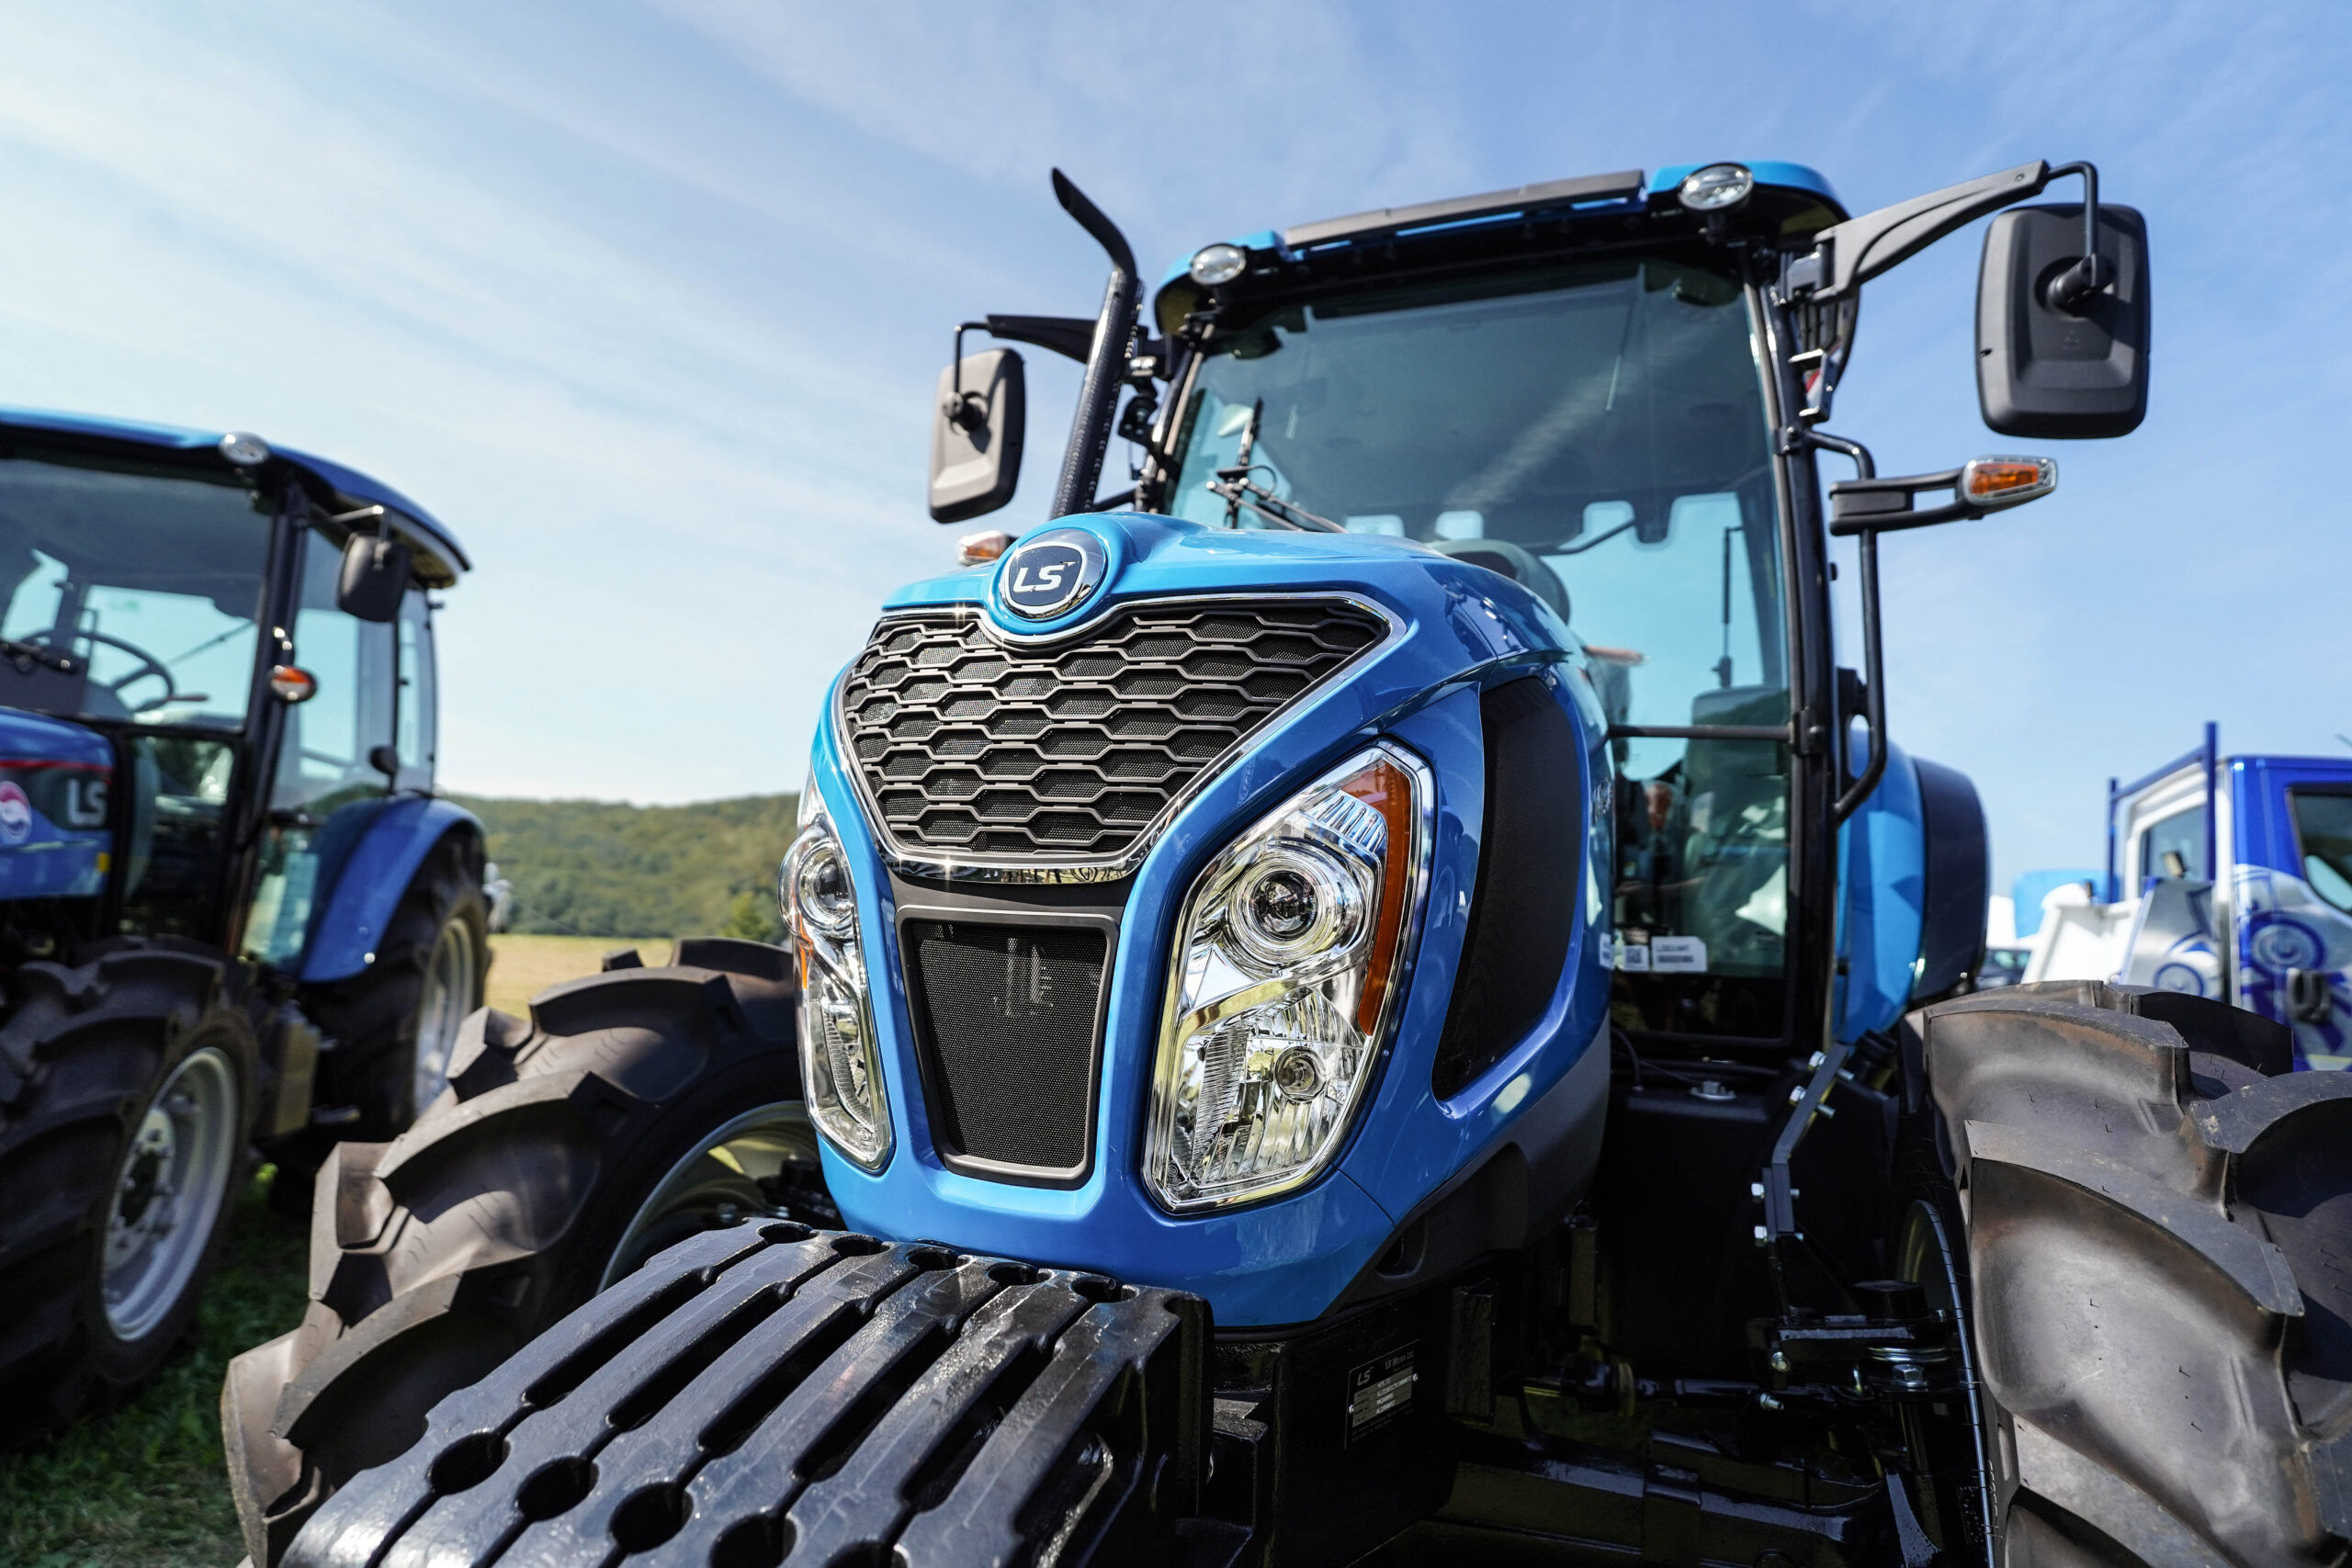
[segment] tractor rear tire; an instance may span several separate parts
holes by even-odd
[[[8,978],[8,1017],[0,1029],[0,1450],[18,1448],[119,1403],[156,1371],[192,1330],[205,1280],[219,1260],[240,1179],[245,1173],[256,1082],[256,1044],[249,1018],[231,992],[229,967],[219,956],[160,943],[125,945],[78,966],[28,963]]]
[[[353,1475],[409,1448],[441,1397],[491,1371],[541,1331],[673,1241],[737,1218],[785,1213],[821,1187],[801,1095],[793,1028],[797,997],[791,958],[782,948],[715,939],[682,942],[672,967],[627,965],[548,989],[531,1002],[529,1023],[488,1009],[468,1019],[451,1063],[449,1091],[389,1144],[341,1143],[320,1169],[311,1216],[311,1304],[299,1329],[235,1358],[223,1382],[220,1409],[232,1492],[254,1562],[273,1564],[305,1517]]]
[[[356,1109],[357,1117],[338,1132],[355,1141],[382,1142],[396,1136],[434,1103],[446,1085],[461,1022],[481,1007],[490,955],[481,846],[476,840],[454,835],[444,839],[422,862],[387,924],[373,964],[356,976],[307,989],[303,1010],[335,1044],[320,1058],[318,1103]]]
[[[1924,1071],[1936,1147],[1964,1215],[1966,1290],[1984,1411],[1991,1520],[2000,1568],[2120,1568],[2210,1562],[2242,1568],[2284,1568],[2340,1560],[2352,1529],[2352,1075],[2263,1073],[2277,1059],[2276,1023],[2201,998],[2088,982],[2014,987],[1932,1006],[1906,1020],[1906,1051]]]

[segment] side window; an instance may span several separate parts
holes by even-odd
[[[397,625],[397,663],[396,743],[400,768],[399,789],[428,794],[433,786],[437,731],[437,678],[428,600],[424,591],[413,589],[406,595]]]
[[[296,661],[318,680],[312,698],[289,708],[277,761],[259,874],[243,942],[247,956],[281,968],[292,968],[304,951],[315,909],[379,803],[390,794],[394,783],[376,762],[392,760],[397,739],[396,625],[360,622],[334,606],[341,552],[315,531],[305,537],[301,587],[293,630]]]
[[[318,679],[317,694],[290,709],[272,805],[322,818],[342,804],[387,793],[390,781],[369,760],[373,750],[394,743],[394,626],[359,621],[335,607],[340,555],[322,536],[312,533],[306,540],[302,588],[293,630],[297,662]]]
[[[2206,812],[2202,806],[2162,818],[2142,831],[2139,840],[2139,875],[2142,880],[2155,876],[2208,879],[2211,871],[2204,863]]]
[[[2319,897],[2340,910],[2352,914],[2352,794],[2320,793],[2298,789],[2289,791],[2304,880]]]

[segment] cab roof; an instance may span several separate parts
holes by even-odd
[[[451,582],[472,564],[454,534],[424,509],[388,485],[335,462],[271,444],[271,459],[287,465],[326,491],[331,504],[345,512],[379,505],[399,515],[398,528],[440,562]],[[207,453],[221,467],[229,466],[218,450],[228,434],[67,412],[0,407],[0,438],[16,432],[88,450],[117,446],[198,457]]]
[[[1538,219],[1602,218],[1674,207],[1674,195],[1683,180],[1703,164],[1679,164],[1647,172],[1634,170],[1555,181],[1298,224],[1280,231],[1266,229],[1228,241],[1240,249],[1286,264],[1342,256],[1361,247]],[[1808,166],[1774,161],[1747,163],[1758,187],[1750,205],[1779,221],[1782,233],[1793,240],[1849,216],[1825,176]],[[1198,288],[1189,281],[1189,254],[1175,261],[1161,280],[1155,314],[1164,331],[1190,309]]]

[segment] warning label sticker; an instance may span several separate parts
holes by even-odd
[[[1652,972],[1659,973],[1706,973],[1708,966],[1708,953],[1703,940],[1694,936],[1661,936],[1653,937],[1650,948]]]
[[[1348,1376],[1349,1403],[1347,1441],[1351,1444],[1401,1418],[1411,1406],[1418,1375],[1415,1367],[1416,1343],[1409,1343],[1353,1369]]]

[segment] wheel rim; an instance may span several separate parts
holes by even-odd
[[[144,1111],[118,1174],[108,1214],[102,1286],[108,1325],[123,1340],[141,1339],[172,1313],[196,1272],[211,1237],[237,1152],[237,1074],[227,1053],[209,1045],[191,1054],[174,1069]]]
[[[427,964],[420,1004],[414,1055],[412,1112],[422,1113],[447,1086],[449,1064],[459,1029],[474,1007],[476,958],[471,936],[461,920],[452,919],[438,933]]]
[[[738,1223],[746,1217],[778,1217],[784,1212],[761,1179],[782,1177],[789,1166],[814,1166],[819,1160],[817,1142],[803,1102],[780,1100],[743,1112],[703,1138],[657,1182],[625,1228],[598,1284],[599,1292],[626,1277],[654,1254],[700,1231]]]
[[[1922,1286],[1931,1310],[1951,1314],[1965,1395],[1963,1418],[1968,1426],[1979,1469],[1979,1484],[1972,1500],[1962,1505],[1977,1513],[1976,1530],[1984,1543],[1985,1568],[1993,1568],[1996,1536],[1991,1513],[1994,1495],[1989,1437],[1974,1361],[1969,1300],[1959,1278],[1957,1239],[1949,1233],[1942,1214],[1932,1202],[1914,1199],[1898,1227],[1894,1275],[1899,1280]]]

